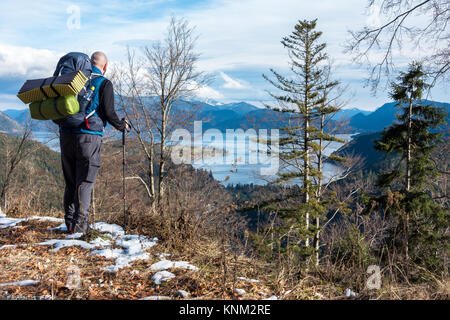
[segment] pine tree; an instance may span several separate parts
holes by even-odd
[[[442,267],[440,263],[439,251],[448,246],[445,231],[449,224],[448,210],[442,208],[434,202],[427,191],[432,180],[438,175],[438,171],[431,159],[431,153],[442,140],[442,134],[438,132],[439,126],[444,123],[445,113],[443,109],[434,106],[422,100],[423,92],[430,87],[425,81],[425,76],[420,63],[412,62],[407,72],[402,72],[398,78],[396,83],[392,83],[390,96],[396,101],[399,112],[396,116],[398,120],[384,131],[380,139],[375,142],[375,149],[388,153],[394,153],[400,156],[397,167],[379,175],[378,184],[381,188],[388,189],[386,194],[376,198],[376,203],[380,206],[387,208],[387,213],[393,215],[396,223],[391,230],[392,245],[395,249],[398,234],[403,250],[403,255],[407,267],[410,262],[422,264],[435,271]]]
[[[318,119],[317,131],[310,136],[318,145],[315,154],[316,154],[317,176],[314,180],[315,187],[315,196],[322,205],[326,205],[330,201],[325,202],[323,199],[324,188],[323,183],[323,165],[325,157],[323,151],[332,142],[337,142],[344,143],[345,141],[326,131],[327,124],[340,109],[337,105],[337,97],[330,98],[332,92],[338,88],[339,82],[331,79],[331,62],[323,70],[323,80],[322,84],[319,88],[321,99],[321,104],[315,109]],[[317,215],[314,217],[315,225],[313,229],[314,237],[315,261],[317,266],[319,263],[320,239],[321,221],[321,215]],[[328,159],[338,162],[342,162],[347,159],[334,155],[330,155]]]
[[[279,90],[279,94],[269,93],[278,103],[280,107],[266,106],[286,115],[288,119],[280,130],[282,134],[279,142],[280,150],[279,155],[284,167],[279,171],[277,183],[295,182],[302,182],[299,195],[292,195],[292,199],[285,199],[289,204],[281,209],[277,208],[285,223],[277,229],[278,233],[285,235],[281,245],[285,251],[298,253],[302,256],[308,258],[312,256],[315,249],[319,249],[318,238],[320,227],[320,217],[325,215],[326,209],[321,200],[321,191],[317,192],[318,188],[317,181],[322,181],[322,151],[326,141],[337,141],[337,138],[324,132],[329,115],[338,111],[335,107],[330,106],[327,93],[337,86],[338,82],[330,80],[328,71],[324,63],[328,58],[325,52],[326,44],[319,41],[322,33],[315,30],[317,20],[310,21],[304,20],[297,23],[293,32],[288,36],[283,38],[281,42],[288,51],[290,59],[290,70],[293,76],[288,78],[271,69],[274,80],[264,75],[262,76]],[[314,238],[315,245],[311,247],[311,238]],[[315,225],[310,224],[315,219]],[[318,254],[315,261],[318,263]]]

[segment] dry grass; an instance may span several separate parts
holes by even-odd
[[[137,261],[131,266],[114,273],[103,271],[105,267],[111,265],[114,261],[98,256],[89,255],[90,251],[77,247],[68,247],[53,252],[49,246],[40,246],[34,244],[50,239],[66,238],[64,233],[48,230],[59,223],[45,221],[29,220],[18,224],[16,228],[0,229],[0,245],[10,244],[19,245],[14,248],[5,248],[0,250],[0,283],[11,282],[30,279],[40,281],[34,286],[18,286],[0,287],[0,299],[10,298],[29,299],[43,298],[50,299],[138,299],[149,296],[167,296],[178,300],[177,292],[181,289],[190,292],[190,299],[260,299],[273,295],[282,299],[303,300],[322,299],[350,299],[344,296],[345,288],[320,278],[320,272],[312,273],[294,279],[287,277],[283,269],[277,268],[272,264],[239,254],[223,243],[217,240],[205,239],[182,248],[174,247],[171,242],[160,242],[148,251],[152,258],[146,261]],[[446,280],[437,280],[435,284],[403,284],[383,282],[383,287],[379,290],[361,291],[355,299],[450,299],[450,281]],[[200,268],[199,272],[176,269],[168,270],[177,276],[157,286],[151,278],[155,272],[149,269],[150,265],[160,260],[160,253],[170,254],[170,260],[186,261]],[[81,282],[79,288],[75,290],[67,289],[68,270],[75,265],[81,270]],[[235,288],[244,289],[246,293],[242,295],[235,293]],[[236,279],[239,277],[260,280],[255,282]]]
[[[17,245],[18,247],[0,249],[0,283],[4,283],[25,280],[36,280],[40,282],[34,286],[12,286],[0,288],[0,294],[4,298],[18,297],[22,299],[41,297],[52,299],[138,299],[153,295],[161,295],[176,298],[179,288],[189,292],[194,299],[227,299],[242,298],[233,293],[234,285],[246,290],[249,294],[244,297],[251,300],[263,297],[256,292],[267,292],[271,291],[262,283],[252,283],[244,281],[233,282],[229,275],[224,291],[222,284],[223,277],[218,270],[220,266],[220,253],[213,242],[204,247],[200,246],[182,254],[161,244],[149,250],[152,257],[149,261],[135,261],[131,267],[125,268],[116,273],[107,272],[102,269],[114,262],[102,257],[89,255],[89,250],[76,247],[63,248],[57,251],[53,251],[47,246],[40,246],[35,244],[50,239],[61,239],[66,237],[64,233],[48,230],[59,223],[44,221],[30,220],[22,222],[15,228],[0,229],[0,244]],[[159,285],[155,285],[151,278],[155,272],[149,269],[150,265],[158,260],[158,255],[163,252],[172,254],[170,259],[187,261],[199,267],[200,271],[189,271],[177,269],[168,269],[177,276]],[[68,270],[75,265],[81,270],[81,280],[80,287],[76,290],[67,289]],[[227,263],[234,269],[233,262],[229,261],[232,257],[227,257]],[[238,263],[245,265],[250,263],[243,258]],[[251,274],[239,274],[239,276],[247,276]]]

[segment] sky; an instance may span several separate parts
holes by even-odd
[[[367,76],[367,67],[356,64],[353,56],[344,52],[345,43],[349,40],[349,30],[357,30],[367,25],[372,26],[381,23],[376,11],[367,10],[367,0],[324,0],[320,1],[292,0],[197,0],[190,1],[164,0],[153,0],[63,1],[59,0],[33,1],[17,0],[9,1],[1,0],[0,5],[0,110],[27,108],[16,96],[24,80],[51,76],[59,58],[68,52],[78,51],[90,54],[98,50],[105,52],[113,65],[125,62],[127,45],[139,51],[144,47],[162,39],[172,16],[186,18],[198,36],[196,51],[201,54],[197,68],[213,75],[215,81],[198,92],[199,98],[215,100],[224,103],[243,101],[261,106],[271,100],[267,91],[272,89],[271,85],[261,77],[263,73],[269,75],[272,68],[283,74],[288,74],[288,55],[279,40],[290,34],[299,20],[318,18],[317,29],[323,32],[322,40],[327,43],[327,52],[334,62],[334,78],[348,86],[346,94],[346,108],[358,108],[366,110],[374,110],[389,100],[386,90],[379,90],[375,96],[365,84]],[[433,89],[432,96],[434,100],[448,102],[448,87],[443,85]],[[401,52],[398,65],[402,66],[405,57],[413,59],[415,52]]]

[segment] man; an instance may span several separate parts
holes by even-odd
[[[93,79],[89,86],[92,91],[90,98],[91,104],[86,113],[93,113],[83,125],[77,128],[71,128],[60,126],[60,140],[62,167],[66,185],[64,196],[65,221],[68,233],[86,233],[88,229],[88,218],[92,192],[100,165],[100,158],[103,130],[108,122],[119,131],[127,130],[128,126],[125,120],[119,120],[114,108],[114,95],[112,83],[103,76],[107,70],[108,62],[106,55],[101,52],[95,52],[91,57]]]

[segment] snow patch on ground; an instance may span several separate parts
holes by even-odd
[[[75,233],[71,234],[66,235],[66,237],[64,238],[69,239],[77,239],[81,238],[83,234],[81,233]]]
[[[103,222],[97,222],[90,227],[104,234],[112,239],[111,241],[99,237],[89,243],[78,239],[83,235],[79,233],[68,235],[63,239],[51,239],[35,244],[37,245],[54,247],[51,251],[57,251],[64,247],[78,246],[87,250],[91,250],[90,254],[102,256],[108,259],[115,259],[114,264],[105,268],[106,271],[112,272],[116,272],[125,267],[130,266],[132,262],[139,260],[146,260],[150,259],[150,255],[145,251],[156,245],[158,240],[157,238],[149,238],[139,235],[126,235],[122,227],[116,224],[110,224]],[[167,260],[163,260],[154,267],[157,272],[152,279],[158,284],[176,276],[164,270],[171,268],[180,268],[194,270],[198,270],[198,268],[183,261],[172,262]],[[20,222],[28,220],[34,220],[56,222],[62,222],[59,226],[48,229],[51,230],[68,231],[63,219],[51,217],[41,217],[35,216],[28,218],[7,218],[3,213],[0,217],[0,228],[14,227]],[[13,246],[5,245],[0,248],[7,248]],[[113,241],[118,248],[112,248]],[[160,255],[163,257],[168,255]]]
[[[98,237],[90,242],[92,244],[96,246],[102,247],[106,247],[111,245],[111,241],[103,239],[103,238]]]
[[[101,238],[97,238],[89,243],[78,239],[83,235],[79,233],[67,235],[65,239],[49,239],[36,245],[51,246],[55,247],[50,251],[57,251],[64,247],[78,246],[88,250],[94,250],[90,254],[96,254],[109,258],[116,259],[115,264],[106,268],[107,271],[115,272],[122,268],[130,265],[133,261],[140,260],[146,260],[150,258],[149,254],[145,251],[157,244],[157,238],[149,239],[143,236],[135,235],[126,235],[122,227],[115,224],[110,224],[103,222],[98,222],[90,226],[94,229],[103,233],[115,240],[115,244],[123,249],[104,249],[111,246],[111,241]],[[27,218],[7,218],[3,213],[0,217],[0,229],[14,227],[19,223],[23,221],[32,220],[55,222],[62,222],[59,226],[49,229],[51,230],[68,231],[63,219],[43,216],[44,217],[34,216]],[[7,248],[11,246],[3,246],[0,248]]]
[[[143,252],[135,254],[130,255],[123,251],[122,251],[115,261],[115,264],[107,267],[106,266],[105,270],[111,272],[116,272],[125,267],[126,267],[130,266],[132,262],[139,260],[148,260],[151,256],[147,253]]]
[[[116,272],[122,268],[130,266],[133,261],[142,260],[148,260],[151,256],[145,251],[157,244],[157,238],[149,239],[143,236],[133,235],[123,235],[119,230],[123,231],[121,227],[117,225],[110,225],[101,223],[101,224],[96,226],[104,232],[109,232],[116,237],[115,245],[122,247],[122,249],[117,248],[111,249],[111,248],[100,250],[91,251],[91,255],[99,255],[109,259],[115,259],[115,264],[105,268],[106,271],[112,272]]]
[[[116,245],[123,247],[125,251],[126,250],[128,254],[135,254],[140,253],[156,245],[158,239],[156,238],[148,239],[144,236],[132,235],[125,235],[121,237],[116,241]]]
[[[100,232],[108,233],[112,235],[113,239],[124,235],[125,233],[122,227],[116,224],[110,224],[103,222],[98,222],[93,225],[91,225],[92,228]]]
[[[23,221],[25,221],[25,219],[21,218],[9,218],[3,217],[1,218],[0,219],[0,229],[2,229],[16,226],[19,223]]]
[[[162,260],[156,263],[155,263],[150,266],[150,269],[156,271],[160,271],[170,269],[177,269],[177,268],[181,269],[185,269],[197,271],[200,269],[192,265],[187,262],[183,261],[176,261]]]
[[[178,296],[184,298],[188,298],[190,295],[190,293],[184,290],[181,290],[181,289],[177,291],[176,296]]]
[[[67,231],[67,228],[65,223],[63,221],[63,223],[56,227],[48,229],[51,230],[56,230],[64,232]]]
[[[58,222],[64,222],[64,219],[60,218],[51,217],[45,216],[32,216],[32,217],[25,219],[28,220],[37,220],[41,221]]]
[[[72,246],[79,246],[88,250],[93,250],[90,255],[99,255],[109,259],[115,259],[115,264],[105,268],[106,271],[115,272],[122,268],[130,266],[133,261],[150,259],[150,255],[145,251],[157,244],[157,238],[148,239],[144,236],[134,235],[126,235],[122,227],[115,224],[110,224],[103,222],[97,222],[90,227],[115,240],[115,245],[122,248],[107,248],[111,246],[111,241],[99,237],[90,242],[78,240],[82,235],[81,233],[72,234],[61,240],[57,239],[48,240],[37,245],[45,245],[54,246],[53,251],[57,251],[62,248]],[[66,230],[66,226],[63,222],[61,225],[50,230]]]
[[[290,290],[286,291],[283,295],[283,297],[285,297],[289,295],[292,291],[293,290]]]
[[[50,246],[54,246],[54,249],[50,250],[55,252],[65,247],[77,246],[90,250],[94,249],[99,246],[81,240],[65,239],[52,239],[44,242],[38,243],[37,244],[37,245]]]
[[[34,216],[27,218],[7,218],[6,215],[2,214],[0,216],[0,229],[2,229],[10,227],[14,227],[19,223],[24,221],[35,220],[42,221],[59,222],[64,221],[63,219],[51,217],[43,216],[42,217],[38,216]]]
[[[0,247],[0,251],[1,249],[12,248],[16,248],[19,246],[15,245],[4,245]]]
[[[150,296],[142,298],[139,300],[170,300],[171,298],[167,296]]]
[[[115,259],[119,257],[122,254],[123,250],[121,249],[116,248],[112,249],[110,248],[106,248],[108,249],[96,250],[93,251],[89,254],[93,255],[97,255],[102,256],[108,259]]]
[[[258,283],[261,281],[259,280],[254,279],[250,279],[243,277],[236,277],[237,280],[240,280],[254,283]]]
[[[246,291],[244,289],[236,288],[234,289],[234,293],[237,293],[235,294],[241,295],[241,296],[246,294]]]
[[[159,285],[163,282],[175,277],[175,274],[171,273],[167,271],[159,271],[152,276],[151,281],[152,279],[155,283],[155,284]]]
[[[13,286],[32,286],[40,282],[36,280],[24,280],[20,281],[7,283],[2,283],[1,282],[0,287]]]
[[[348,288],[347,288],[345,293],[346,297],[354,297],[358,295],[359,294],[355,292]]]

